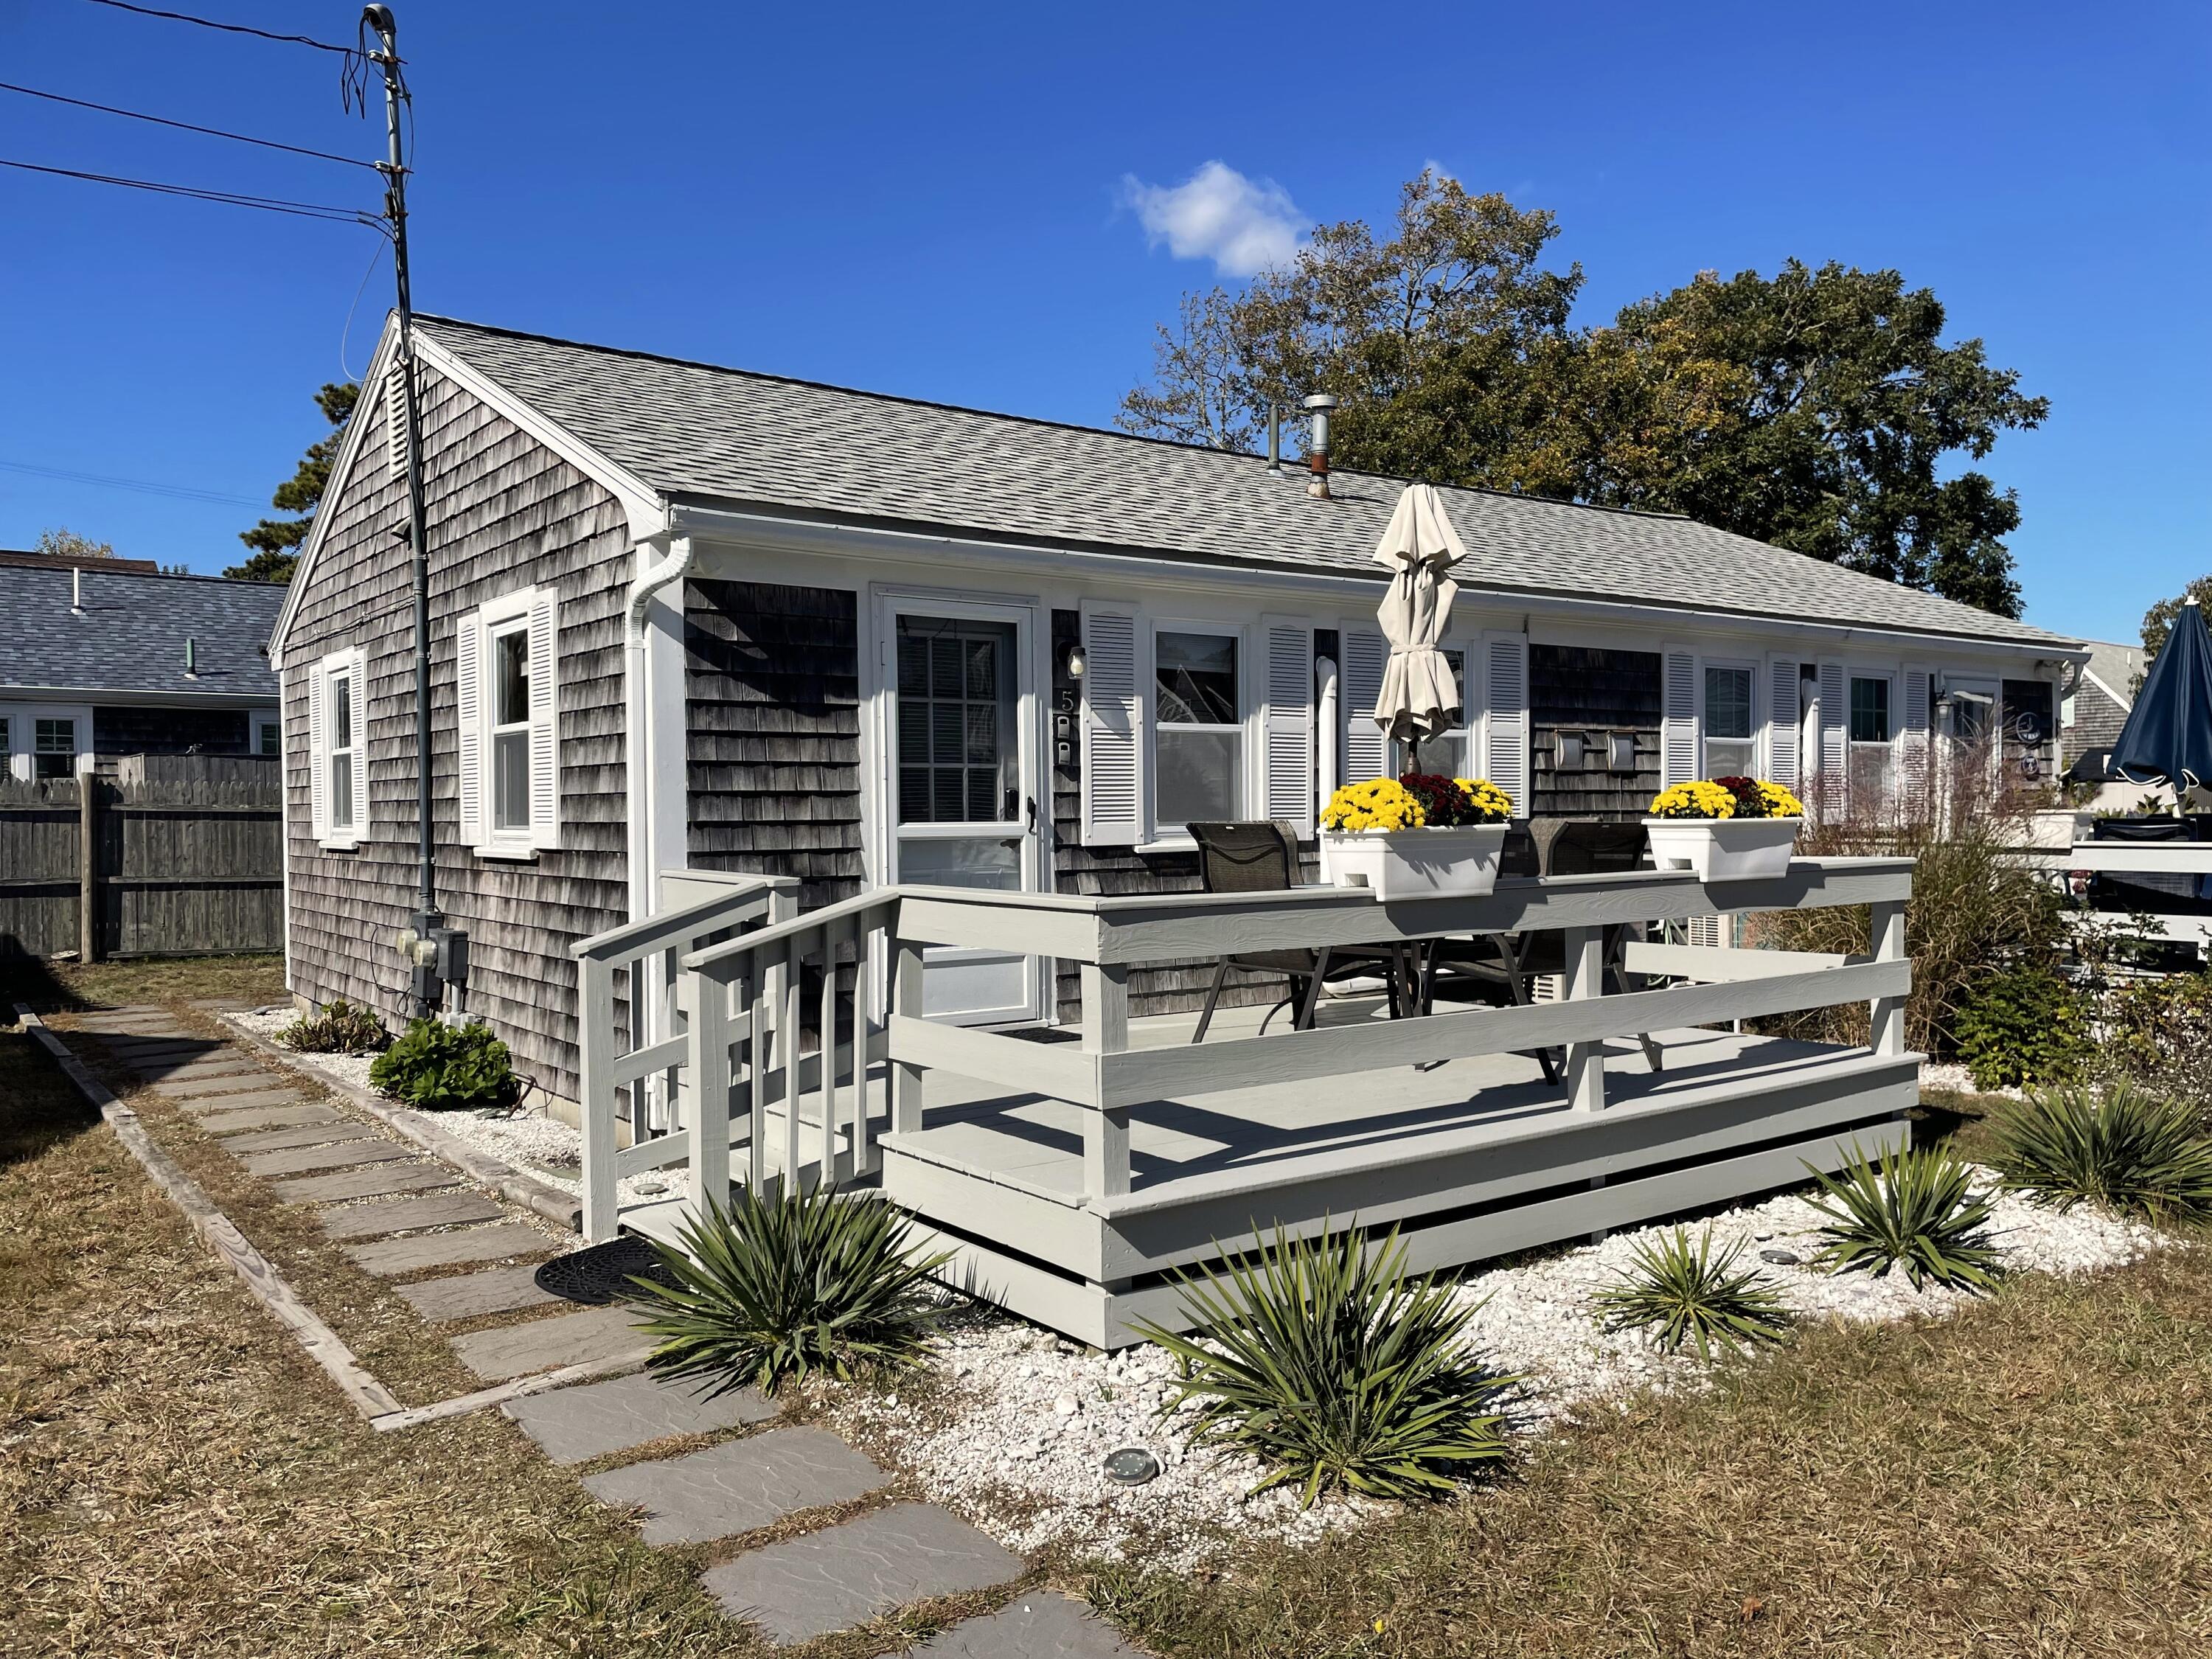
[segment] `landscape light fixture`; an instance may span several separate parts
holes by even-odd
[[[1087,671],[1087,658],[1084,647],[1079,642],[1071,642],[1063,650],[1062,665],[1066,677],[1071,681],[1080,682]]]

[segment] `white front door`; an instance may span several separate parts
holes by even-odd
[[[1039,784],[1034,611],[1026,605],[950,599],[890,597],[878,609],[884,682],[888,881],[1011,890],[1038,890],[1046,865]],[[925,955],[924,1012],[957,1024],[1011,1023],[1038,1018],[1042,1006],[1044,964],[1037,959],[1001,951],[939,946]]]

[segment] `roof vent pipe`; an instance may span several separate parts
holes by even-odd
[[[1268,471],[1279,476],[1284,471],[1281,458],[1281,404],[1271,399],[1268,405],[1267,445]]]
[[[1328,477],[1329,412],[1338,406],[1337,398],[1322,392],[1307,397],[1303,402],[1311,418],[1308,451],[1310,476],[1306,492],[1310,497],[1324,500],[1331,498]]]
[[[191,636],[186,636],[185,642],[185,672],[187,678],[197,678],[196,640]]]
[[[72,599],[70,609],[73,615],[84,615],[82,602],[82,566],[72,566]]]

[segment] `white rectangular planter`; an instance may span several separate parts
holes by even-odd
[[[1644,821],[1655,866],[1661,870],[1687,868],[1695,872],[1701,880],[1714,882],[1776,877],[1787,873],[1802,818],[1795,817],[1706,819],[1647,817]]]
[[[1442,896],[1478,896],[1489,893],[1495,885],[1507,824],[1499,823],[1396,830],[1321,831],[1324,866],[1334,885],[1370,887],[1383,902]]]

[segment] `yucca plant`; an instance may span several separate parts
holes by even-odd
[[[1954,1289],[1979,1292],[1991,1288],[2001,1268],[2001,1253],[1992,1246],[1990,1200],[1972,1190],[1970,1168],[1946,1148],[1927,1148],[1898,1153],[1881,1170],[1854,1145],[1852,1161],[1834,1176],[1807,1165],[1824,1194],[1809,1200],[1829,1220],[1820,1231],[1827,1241],[1821,1256],[1832,1272],[1869,1270],[1878,1277],[1900,1267],[1917,1291],[1930,1281]]]
[[[1992,1161],[2008,1186],[2033,1193],[2064,1211],[2086,1200],[2162,1219],[2190,1222],[2212,1219],[2212,1141],[2203,1133],[2193,1106],[2121,1082],[2098,1092],[2081,1087],[2039,1092],[2003,1112],[1993,1124],[1997,1146]]]
[[[1639,1328],[1659,1351],[1671,1354],[1693,1341],[1700,1358],[1710,1360],[1716,1347],[1736,1352],[1782,1340],[1788,1328],[1787,1313],[1775,1288],[1755,1269],[1737,1270],[1736,1264],[1748,1246],[1740,1241],[1715,1254],[1709,1226],[1694,1243],[1679,1226],[1657,1237],[1636,1242],[1632,1261],[1616,1282],[1598,1291],[1595,1300],[1602,1328],[1609,1332]]]
[[[653,1245],[674,1284],[634,1278],[633,1302],[645,1311],[641,1326],[657,1340],[647,1368],[674,1379],[713,1379],[709,1399],[749,1383],[770,1395],[786,1381],[818,1370],[843,1379],[858,1368],[908,1364],[924,1350],[939,1306],[927,1281],[949,1255],[920,1255],[910,1248],[908,1224],[880,1195],[844,1197],[817,1188],[763,1197],[742,1188],[727,1207],[713,1205],[679,1230],[679,1246]]]
[[[1340,1488],[1377,1497],[1409,1498],[1450,1492],[1455,1477],[1499,1462],[1505,1455],[1500,1397],[1522,1379],[1492,1374],[1477,1360],[1468,1335],[1478,1304],[1463,1304],[1433,1275],[1411,1279],[1395,1231],[1376,1249],[1352,1230],[1312,1240],[1292,1240],[1279,1227],[1272,1243],[1249,1255],[1229,1255],[1218,1272],[1182,1280],[1186,1314],[1204,1340],[1148,1325],[1139,1328],[1181,1361],[1182,1373],[1165,1412],[1196,1401],[1193,1446],[1253,1455],[1267,1470],[1251,1493],[1296,1482],[1308,1507],[1324,1491]]]
[[[368,1008],[337,998],[313,1014],[301,1016],[276,1033],[276,1042],[298,1052],[355,1054],[381,1049],[391,1041],[378,1017]]]

